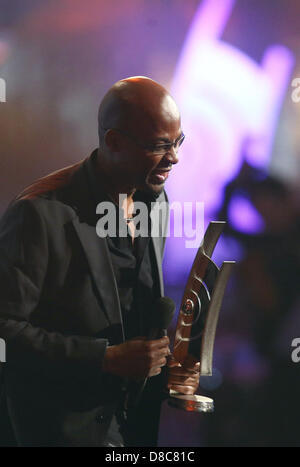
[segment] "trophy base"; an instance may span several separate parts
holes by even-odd
[[[168,399],[168,404],[173,407],[175,407],[186,411],[193,412],[205,412],[209,413],[214,411],[214,403],[213,399],[205,396],[197,395],[187,395],[176,393],[169,392],[171,393]]]

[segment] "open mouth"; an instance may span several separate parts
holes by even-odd
[[[155,183],[164,183],[168,177],[170,170],[171,169],[156,169],[151,173],[150,177],[151,181],[152,181]]]

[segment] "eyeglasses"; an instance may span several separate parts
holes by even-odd
[[[170,152],[173,147],[176,154],[177,154],[179,148],[182,144],[186,136],[182,133],[180,137],[176,139],[173,143],[166,143],[154,145],[145,145],[141,143],[135,139],[128,133],[122,130],[114,128],[110,129],[113,130],[117,132],[131,140],[132,142],[146,151],[154,155],[165,155]],[[103,128],[103,130],[107,131],[108,129]]]

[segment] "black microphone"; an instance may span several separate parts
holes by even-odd
[[[163,337],[167,335],[167,330],[172,320],[176,307],[175,303],[171,298],[167,297],[160,297],[156,302],[153,308],[153,313],[150,318],[150,328],[147,336],[147,340],[155,340]],[[128,408],[133,408],[137,406],[139,402],[146,383],[149,378],[145,378],[144,380],[139,383],[135,384],[135,388],[131,388],[127,403]]]
[[[175,302],[171,298],[167,297],[160,297],[155,304],[153,313],[150,317],[150,329],[147,338],[149,340],[153,340],[161,338],[167,335],[167,329],[171,323],[176,307]]]

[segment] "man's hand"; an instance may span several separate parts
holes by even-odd
[[[200,371],[200,362],[197,362],[188,357],[185,362],[183,367],[172,355],[168,361],[168,389],[173,390],[179,393],[184,394],[195,394],[198,388],[199,383]]]
[[[123,377],[138,379],[149,377],[157,375],[161,372],[161,368],[167,363],[166,357],[170,354],[169,345],[169,338],[167,336],[156,340],[147,340],[143,337],[139,337],[125,342],[121,344],[107,347],[103,363],[103,371],[111,373]]]

